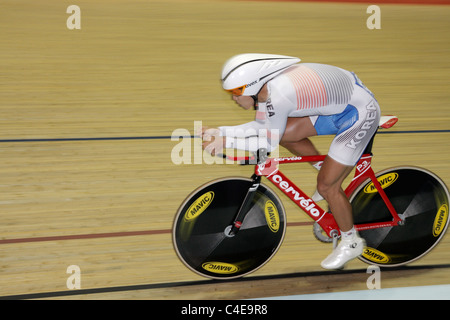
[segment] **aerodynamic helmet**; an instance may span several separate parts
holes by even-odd
[[[221,78],[223,89],[235,95],[253,96],[257,95],[265,83],[292,65],[302,60],[300,58],[280,55],[252,53],[247,53],[245,54],[240,54],[232,57],[223,65]]]

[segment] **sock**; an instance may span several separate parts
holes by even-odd
[[[357,233],[354,227],[351,227],[353,228],[346,232],[343,232],[341,229],[341,239],[344,240],[352,240],[357,237]]]

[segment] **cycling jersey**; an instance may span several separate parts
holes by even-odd
[[[285,131],[288,117],[309,117],[316,130],[318,135],[335,134],[336,136],[331,144],[328,155],[337,161],[346,165],[355,165],[371,138],[377,130],[380,116],[380,110],[378,104],[373,95],[362,83],[354,73],[334,66],[314,63],[301,63],[291,67],[267,83],[268,95],[266,102],[259,102],[254,121],[236,126],[227,126],[219,127],[222,136],[226,137],[225,147],[253,151],[263,147],[271,151],[277,147]]]

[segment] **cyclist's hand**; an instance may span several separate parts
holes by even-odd
[[[224,146],[225,141],[225,137],[220,136],[220,130],[216,128],[202,128],[201,136],[202,138],[202,148],[214,156],[215,155],[222,151]]]
[[[219,136],[220,134],[220,130],[216,128],[214,128],[202,127],[197,134],[201,137],[203,141],[211,141],[212,137]]]

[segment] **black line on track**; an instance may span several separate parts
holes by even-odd
[[[28,142],[60,142],[83,141],[102,141],[125,140],[161,140],[185,138],[196,138],[199,136],[178,136],[147,136],[125,137],[104,137],[68,138],[41,138],[19,139],[0,139],[0,143]],[[378,131],[377,135],[378,134],[413,134],[436,133],[450,133],[450,129],[444,129],[442,130],[417,130],[395,131]]]
[[[204,280],[148,284],[109,287],[71,290],[48,292],[14,295],[4,296],[0,296],[0,300],[20,300],[37,299],[61,297],[105,293],[131,291],[146,290],[166,288],[171,288],[192,286],[218,284],[223,283],[257,281],[266,280],[295,278],[304,277],[313,277],[329,275],[337,275],[354,274],[367,273],[367,269],[355,269],[353,270],[321,271],[294,273],[274,275],[258,276],[252,276],[230,280]],[[405,271],[422,270],[441,269],[450,268],[450,264],[444,264],[440,265],[405,266],[400,267],[382,268],[382,272]],[[149,294],[149,300],[151,297]]]

